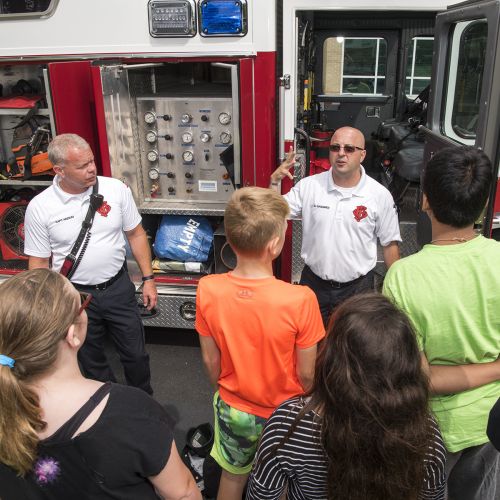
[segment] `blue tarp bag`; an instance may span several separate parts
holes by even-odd
[[[164,215],[156,234],[154,245],[154,252],[157,257],[179,261],[192,262],[203,262],[207,261],[213,240],[213,230],[209,222],[205,217],[178,215]]]

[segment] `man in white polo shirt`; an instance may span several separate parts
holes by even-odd
[[[367,175],[361,163],[366,156],[364,135],[359,130],[349,127],[343,127],[336,130],[331,139],[329,156],[331,167],[329,171],[302,179],[284,196],[290,207],[292,218],[301,217],[303,234],[301,256],[305,263],[300,283],[308,286],[316,293],[325,325],[334,307],[342,301],[360,291],[374,289],[374,270],[377,260],[377,238],[382,245],[384,261],[388,267],[400,257],[398,244],[401,240],[397,213],[392,196],[387,189]],[[271,188],[278,190],[280,181],[286,176],[293,179],[289,170],[294,164],[295,155],[292,151],[271,176]]]
[[[144,282],[143,293],[144,304],[150,309],[156,305],[157,293],[152,273],[150,248],[140,217],[129,188],[119,180],[105,177],[98,177],[93,154],[87,142],[76,134],[63,134],[54,138],[48,149],[49,158],[53,164],[56,175],[52,185],[34,198],[28,205],[25,220],[25,252],[29,257],[29,268],[50,267],[58,272],[72,248],[79,234],[88,209],[93,187],[98,181],[98,193],[103,196],[104,201],[95,214],[87,245],[83,242],[81,249],[84,253],[70,280],[78,290],[92,293],[92,299],[87,309],[88,319],[88,330],[86,339],[78,354],[80,363],[85,376],[101,381],[116,380],[104,352],[104,337],[109,334],[116,347],[123,365],[127,384],[141,388],[151,395],[149,357],[145,349],[144,330],[135,296],[135,288],[128,275],[125,262],[125,236],[142,273]]]

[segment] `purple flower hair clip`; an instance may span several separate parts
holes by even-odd
[[[34,468],[34,473],[36,480],[39,485],[45,485],[54,482],[60,473],[60,466],[58,462],[54,459],[50,457],[41,457],[36,461]]]

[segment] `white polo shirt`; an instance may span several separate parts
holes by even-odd
[[[348,189],[340,187],[334,183],[331,170],[308,177],[300,181],[284,196],[290,207],[292,218],[302,218],[303,232],[301,257],[315,274],[323,279],[341,282],[348,282],[366,274],[375,267],[377,260],[377,237],[383,247],[394,241],[401,241],[397,212],[392,196],[388,190],[366,174],[362,166],[360,182],[354,188]]]
[[[124,232],[133,229],[140,223],[141,219],[129,188],[122,182],[116,179],[105,177],[99,177],[99,193],[104,196],[104,204],[95,215],[88,247],[77,269],[72,277],[72,281],[82,284],[96,284],[104,282],[117,274],[124,262],[126,253]],[[25,253],[30,256],[45,258],[52,256],[52,269],[59,271],[66,256],[70,251],[80,231],[83,220],[87,214],[92,187],[82,194],[68,194],[59,187],[59,177],[56,175],[52,185],[34,198],[27,207],[25,219]]]

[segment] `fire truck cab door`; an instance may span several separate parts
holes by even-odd
[[[500,13],[500,0],[486,0],[459,5],[437,15],[435,29],[435,52],[433,63],[432,79],[427,128],[421,127],[426,136],[424,160],[425,164],[434,153],[447,146],[471,145],[482,148],[489,156],[497,171],[499,160],[499,152],[500,122],[498,118],[500,109],[500,52],[498,48]],[[430,223],[425,215],[419,229],[419,243],[423,244],[430,241]],[[491,196],[483,228],[483,234],[489,234],[493,212],[493,204],[494,196]],[[493,182],[492,195],[494,195],[497,183]],[[496,170],[494,178],[499,175]]]

